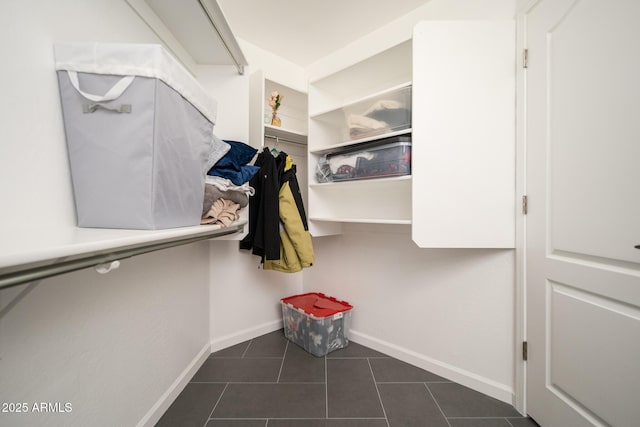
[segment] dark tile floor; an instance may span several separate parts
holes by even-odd
[[[346,348],[335,351],[322,358],[315,357],[287,340],[280,330],[212,354],[163,416],[157,426],[196,427],[415,427],[537,427],[532,420],[523,417],[511,406],[433,374],[352,342]]]

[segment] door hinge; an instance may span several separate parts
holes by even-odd
[[[522,346],[522,357],[523,361],[527,361],[528,359],[528,345],[527,341],[523,341]]]
[[[524,49],[523,52],[523,68],[528,68],[528,49]]]
[[[523,195],[522,198],[522,212],[525,216],[528,212],[528,197],[527,195]]]

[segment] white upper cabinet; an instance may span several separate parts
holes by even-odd
[[[414,30],[413,61],[413,148],[412,229],[413,240],[419,247],[474,248],[512,248],[515,244],[515,24],[511,21],[430,21],[419,23]]]
[[[511,21],[424,21],[416,26],[413,39],[400,44],[342,70],[309,82],[309,208],[310,230],[314,236],[341,233],[341,223],[411,224],[413,241],[421,248],[513,248],[515,240],[515,24]],[[410,175],[347,181],[324,181],[316,176],[316,166],[326,155],[341,151],[353,151],[367,143],[395,136],[402,136],[412,141]],[[360,137],[354,134],[348,116],[353,107],[398,99],[408,92],[410,120],[405,126],[391,127]]]

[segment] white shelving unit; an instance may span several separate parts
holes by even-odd
[[[307,155],[308,125],[308,109],[307,94],[265,77],[262,70],[258,70],[250,75],[250,129],[249,144],[260,150],[266,146],[284,151],[291,156],[297,167],[297,177],[305,207],[308,213]],[[281,119],[281,127],[271,125],[271,109],[268,103],[268,98],[273,91],[277,91],[284,97],[277,114]]]
[[[260,69],[250,76],[250,144],[258,149],[266,145],[272,146],[280,141],[297,144],[306,145],[308,131],[307,94],[266,78]],[[268,104],[268,97],[275,90],[284,97],[278,112],[279,116],[283,124],[279,127],[271,125],[271,109]]]
[[[309,214],[311,235],[318,236],[341,233],[342,224],[349,222],[388,224],[411,224],[412,240],[421,248],[514,248],[515,206],[515,84],[513,70],[515,66],[514,23],[509,21],[424,21],[416,26],[413,39],[386,50],[342,70],[312,81],[309,88]],[[384,137],[412,134],[411,176],[322,183],[316,181],[315,168],[322,155]],[[364,101],[385,99],[411,84],[411,128],[354,140],[349,134],[345,114],[351,107]]]
[[[390,129],[385,132],[352,139],[346,117],[352,108],[382,99],[393,100],[410,90],[412,80],[411,41],[407,41],[338,72],[312,81],[309,88],[309,209],[310,229],[314,237],[341,233],[341,224],[350,222],[388,224],[411,224],[411,176],[365,179],[350,181],[319,183],[315,176],[317,161],[327,153],[390,137],[412,134],[409,123],[400,130]]]

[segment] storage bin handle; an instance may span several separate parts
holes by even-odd
[[[79,86],[79,82],[77,72],[68,70],[67,71],[70,81],[73,87],[84,97],[89,100],[96,102],[101,102],[114,100],[121,96],[124,91],[128,88],[135,78],[135,76],[125,76],[121,79],[105,94],[101,96],[97,95],[89,94],[81,90]]]
[[[116,107],[110,107],[102,104],[96,103],[83,103],[83,113],[87,114],[94,113],[98,109],[102,109],[118,113],[131,113],[132,109],[132,104],[122,104]]]

